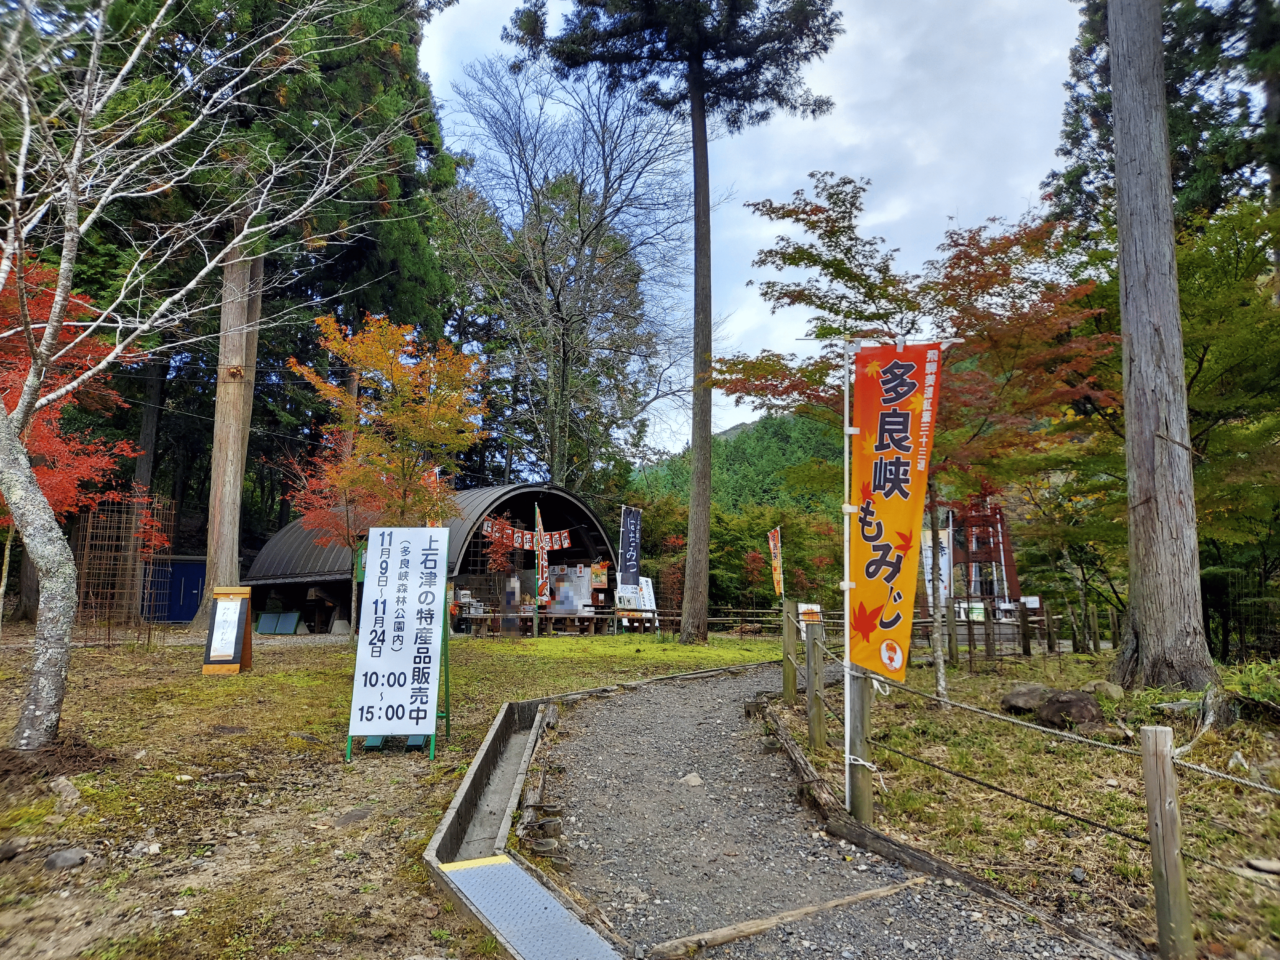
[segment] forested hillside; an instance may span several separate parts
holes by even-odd
[[[830,464],[838,464],[841,447],[839,432],[823,423],[797,415],[771,415],[714,435],[712,447],[712,503],[723,511],[739,511],[750,504],[800,509],[830,515],[832,519],[839,516],[839,478]],[[688,501],[690,468],[687,450],[679,455],[636,470],[632,477],[633,487],[651,497],[670,495],[684,504]]]

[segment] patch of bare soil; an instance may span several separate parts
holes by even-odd
[[[116,758],[91,744],[76,738],[64,738],[52,746],[34,751],[23,751],[7,748],[0,749],[0,784],[8,791],[40,780],[67,775],[75,775],[92,770],[104,768],[115,762]]]

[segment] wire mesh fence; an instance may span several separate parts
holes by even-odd
[[[85,642],[108,645],[126,641],[148,643],[167,630],[174,512],[171,499],[138,494],[126,500],[104,501],[80,517],[76,535],[75,552],[78,575],[77,631]]]

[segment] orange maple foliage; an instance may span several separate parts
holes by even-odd
[[[354,547],[372,526],[439,525],[453,515],[452,488],[445,474],[455,466],[457,456],[484,436],[478,425],[484,410],[477,391],[485,375],[482,363],[443,340],[433,346],[422,344],[414,326],[393,324],[385,317],[367,316],[363,330],[353,333],[328,316],[317,319],[321,346],[347,368],[357,371],[359,387],[356,393],[291,358],[290,369],[305,378],[334,411],[338,421],[325,433],[321,453],[308,462],[293,464],[296,505],[306,527],[321,532],[317,542],[338,542]]]
[[[123,494],[108,487],[109,478],[119,469],[120,460],[141,454],[132,442],[107,440],[67,429],[62,418],[69,404],[92,412],[107,412],[126,405],[108,385],[109,377],[101,376],[88,385],[38,410],[24,437],[33,472],[54,513],[61,518],[84,507],[91,507],[103,499],[119,499]],[[24,336],[16,284],[24,282],[28,312],[37,339],[43,332],[40,325],[48,319],[57,271],[34,262],[21,271],[10,271],[8,283],[0,292],[0,392],[9,411],[13,410],[30,367],[31,357]],[[60,360],[45,379],[43,390],[46,394],[71,381],[101,359],[108,349],[89,337]],[[67,313],[70,320],[93,315],[87,298],[74,296]],[[77,336],[73,328],[64,328],[59,342],[68,344]],[[12,521],[7,511],[0,518],[0,526],[9,526]],[[125,361],[135,363],[143,358],[132,354]]]

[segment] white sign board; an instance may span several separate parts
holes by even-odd
[[[348,736],[430,735],[435,733],[443,628],[447,616],[446,571],[448,551],[448,530],[444,528],[374,528],[369,531],[366,575]]]
[[[639,577],[639,588],[638,609],[645,611],[652,611],[656,610],[656,599],[651,578],[643,577]],[[651,619],[653,615],[652,613],[644,613],[645,619]]]
[[[939,532],[939,563],[941,602],[946,603],[951,595],[951,584],[953,568],[951,542],[951,530],[942,528]],[[925,601],[931,612],[932,602],[932,539],[931,532],[925,528],[922,532],[920,548],[921,567],[924,586]]]
[[[244,625],[241,616],[241,597],[218,598],[215,607],[215,616],[209,650],[208,660],[234,660],[236,644],[242,634]]]
[[[1040,609],[1040,598],[1037,596],[1022,596],[1022,602],[1027,609],[1034,610]]]

